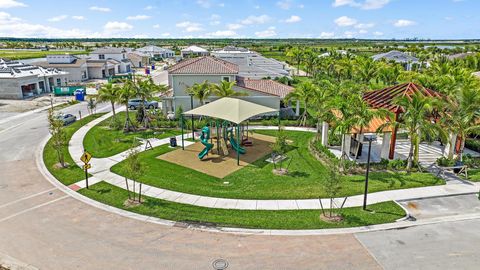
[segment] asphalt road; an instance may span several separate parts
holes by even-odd
[[[429,269],[439,265],[445,268],[460,266],[464,269],[478,267],[480,258],[478,220],[473,221],[431,225],[401,230],[370,233],[355,235],[349,234],[325,236],[268,236],[223,234],[152,224],[116,215],[93,207],[76,200],[53,187],[38,171],[35,160],[35,152],[48,133],[46,113],[42,112],[2,124],[0,130],[0,254],[6,254],[23,262],[42,269],[213,269],[211,265],[214,260],[222,258],[229,262],[229,269],[398,269],[410,264],[409,269]],[[64,110],[71,113],[86,112],[86,104],[78,104]]]

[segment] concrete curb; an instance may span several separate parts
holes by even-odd
[[[291,236],[324,235],[348,234],[398,229],[446,222],[450,222],[476,219],[480,219],[480,214],[469,214],[467,215],[461,215],[436,218],[414,222],[405,220],[406,216],[403,221],[399,221],[394,223],[381,224],[368,226],[345,228],[331,229],[297,230],[245,229],[241,228],[221,227],[213,227],[200,226],[189,224],[183,224],[186,228],[197,231],[234,234],[249,235],[272,235]],[[138,214],[130,212],[100,203],[82,195],[70,189],[58,181],[47,169],[43,161],[43,150],[50,136],[47,136],[38,148],[36,155],[36,160],[37,166],[44,177],[53,185],[65,193],[82,202],[105,211],[141,221],[171,227],[183,223]]]
[[[6,268],[10,270],[37,270],[39,269],[31,265],[20,261],[6,254],[2,253],[0,253],[0,266]]]

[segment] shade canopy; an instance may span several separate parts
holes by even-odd
[[[254,116],[265,113],[269,113],[278,111],[278,110],[268,107],[260,105],[240,99],[234,98],[225,97],[212,102],[189,111],[182,113],[185,115],[191,115],[206,116],[226,120],[238,124]]]

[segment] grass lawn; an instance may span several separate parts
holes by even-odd
[[[85,51],[50,51],[28,50],[0,50],[0,58],[7,58],[12,60],[16,60],[34,58],[42,58],[52,54],[64,54],[68,53],[75,54],[87,54],[87,52]]]
[[[128,194],[126,190],[116,187],[105,182],[101,182],[91,186],[89,190],[85,189],[80,190],[79,193],[102,203],[140,214],[156,217],[169,220],[196,223],[211,223],[215,226],[272,229],[318,229],[362,226],[392,222],[405,216],[403,209],[393,202],[387,202],[375,204],[367,208],[376,212],[372,213],[361,210],[361,207],[349,208],[345,208],[341,212],[344,217],[344,221],[337,223],[333,223],[322,221],[319,217],[321,210],[283,210],[279,211],[257,210],[237,210],[208,208],[176,203],[148,197],[143,197],[144,201],[141,205],[127,208],[122,204],[128,199]]]
[[[480,169],[468,169],[468,180],[474,182],[480,182]],[[463,175],[460,177],[466,178]]]
[[[135,132],[125,133],[121,130],[113,130],[109,128],[109,124],[112,118],[108,118],[92,128],[86,135],[83,142],[84,147],[95,157],[99,158],[103,158],[112,156],[127,150],[132,147],[140,145],[139,141],[135,139],[136,137],[145,138],[145,139],[154,137],[160,139],[178,135],[181,134],[181,130],[168,129],[162,130],[160,134],[156,134],[151,130]],[[125,123],[126,112],[120,112],[116,115],[121,123]],[[136,111],[130,112],[130,116],[133,121],[135,119]]]
[[[79,181],[85,179],[85,175],[84,170],[77,166],[70,155],[67,147],[64,148],[65,160],[70,166],[66,168],[56,168],[55,166],[58,162],[57,154],[55,150],[52,146],[50,139],[45,148],[43,154],[44,162],[47,168],[54,177],[65,185],[69,185]],[[68,126],[64,127],[67,135],[67,140],[69,141],[74,133],[84,125],[93,120],[103,115],[103,113],[99,114],[90,115],[79,120],[72,124]]]
[[[266,158],[259,159],[252,164],[221,179],[181,166],[157,159],[158,156],[172,150],[165,145],[140,154],[141,162],[147,167],[146,171],[138,180],[149,185],[192,194],[217,197],[247,199],[300,199],[326,197],[323,184],[330,171],[310,154],[307,144],[315,133],[292,131],[284,131],[289,139],[293,141],[292,149],[287,154],[292,161],[289,169],[290,173],[286,176],[276,176],[272,173],[273,165],[264,161]],[[413,173],[409,174],[389,172],[371,172],[369,186],[369,192],[445,184],[444,181],[428,173]],[[363,194],[364,184],[364,175],[356,176],[345,176],[342,189],[339,196]],[[110,169],[119,175],[125,175],[124,160]],[[263,134],[275,135],[276,131],[256,131]],[[224,180],[230,183],[227,185],[223,184]]]

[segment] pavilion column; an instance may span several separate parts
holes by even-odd
[[[383,135],[382,145],[381,150],[381,158],[384,159],[389,159],[389,153],[391,138],[391,132],[385,132]]]
[[[328,144],[328,132],[329,126],[327,122],[323,122],[322,125],[322,134],[321,141],[322,145],[327,146]]]
[[[449,133],[447,142],[444,149],[443,153],[445,157],[453,156],[455,153],[454,148],[456,144],[457,138],[457,134],[453,133]]]
[[[344,143],[343,141],[344,146],[343,150],[345,152],[341,154],[343,155],[344,154],[348,157],[350,156],[351,140],[351,136],[352,138],[351,134],[345,134],[344,139]]]
[[[394,159],[395,151],[396,141],[397,133],[398,129],[396,125],[395,126],[393,129],[391,137],[389,153],[389,159]],[[395,117],[395,122],[399,121],[398,120],[398,112],[396,112]]]
[[[296,102],[296,106],[295,115],[296,116],[298,117],[300,114],[300,101],[297,100]]]

